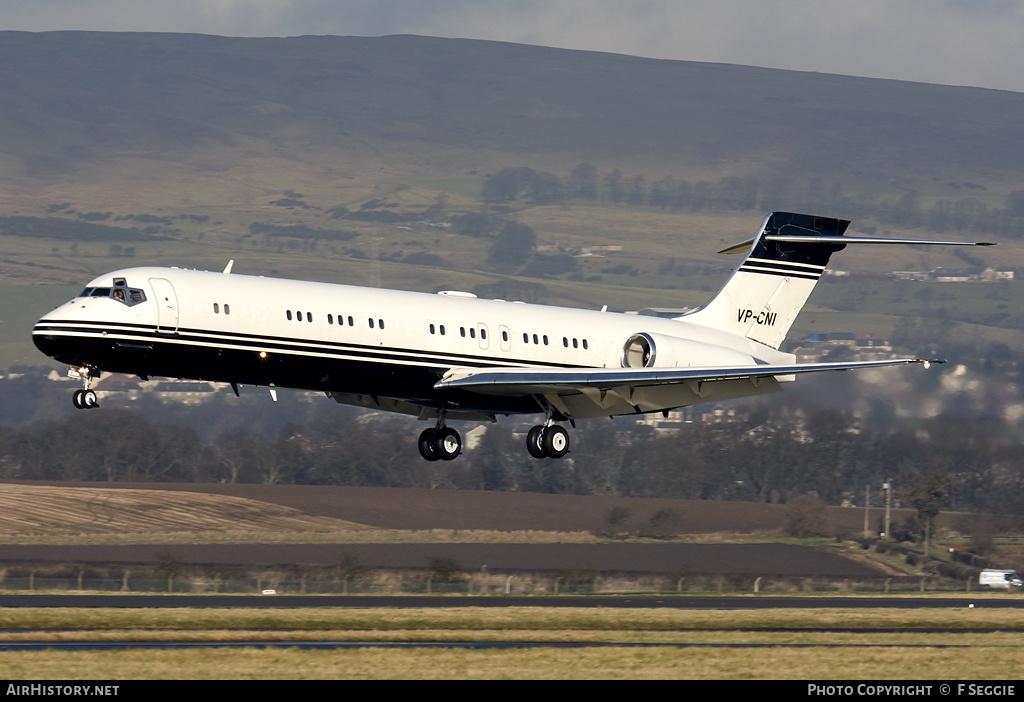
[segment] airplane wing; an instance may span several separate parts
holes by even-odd
[[[625,385],[639,387],[750,378],[765,378],[813,372],[849,370],[911,364],[945,363],[941,360],[901,358],[873,361],[744,366],[728,368],[724,367],[604,368],[529,369],[517,368],[452,368],[433,386],[437,389],[455,388],[489,394],[527,394],[579,390],[583,388],[608,389]]]
[[[544,397],[569,416],[579,413],[580,407],[565,403],[572,398],[585,399],[601,410],[621,409],[624,402],[634,412],[645,412],[692,404],[691,400],[670,391],[674,388],[694,394],[694,400],[709,397],[711,386],[705,384],[729,381],[748,381],[777,387],[777,381],[796,374],[829,371],[839,371],[913,364],[945,363],[944,361],[912,358],[899,358],[876,361],[809,363],[800,364],[715,367],[584,368],[534,369],[512,368],[452,368],[434,386],[436,390],[455,389],[484,395]]]

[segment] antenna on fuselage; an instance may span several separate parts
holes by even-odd
[[[227,264],[224,270],[223,271],[224,274],[230,274],[233,266],[234,261],[232,258]]]

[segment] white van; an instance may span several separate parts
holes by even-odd
[[[979,576],[979,585],[989,587],[995,589],[1004,589],[1008,590],[1012,588],[1020,589],[1024,586],[1024,582],[1016,572],[1011,570],[983,569]]]

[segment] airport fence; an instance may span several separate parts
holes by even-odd
[[[678,578],[656,576],[600,575],[582,582],[547,573],[492,575],[484,577],[472,576],[448,582],[436,581],[417,573],[413,575],[324,580],[267,578],[258,576],[239,578],[173,577],[162,578],[123,576],[119,578],[78,576],[62,577],[0,577],[0,592],[62,592],[214,594],[453,594],[476,595],[525,594],[633,594],[656,593],[700,594],[845,593],[923,593],[980,591],[976,579],[961,581],[946,578],[905,576],[882,578],[847,578],[747,576],[690,576]]]

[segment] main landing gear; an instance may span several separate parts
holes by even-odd
[[[73,404],[78,409],[90,409],[99,407],[98,399],[95,391],[91,389],[92,380],[99,374],[96,370],[90,367],[83,367],[71,366],[68,372],[69,377],[79,377],[83,383],[83,389],[75,391],[73,395]]]
[[[546,424],[532,427],[527,435],[527,451],[535,458],[561,458],[569,451],[569,434],[562,426],[555,424]]]
[[[449,461],[455,459],[462,451],[462,439],[455,429],[445,426],[442,419],[437,427],[424,430],[419,436],[417,444],[419,452],[424,459],[430,461],[444,460]],[[561,458],[568,453],[570,440],[567,430],[559,425],[551,423],[532,427],[527,436],[527,451],[535,458]]]
[[[420,435],[418,441],[418,448],[422,457],[429,461],[443,460],[448,461],[453,460],[461,453],[462,441],[458,432],[453,428],[444,426],[442,420],[436,428],[424,430]]]
[[[526,450],[536,458],[560,458],[569,451],[569,434],[564,428],[555,424],[534,426],[526,435]],[[428,460],[452,460],[462,452],[462,438],[456,430],[442,425],[435,428],[424,430],[416,444],[422,456]]]

